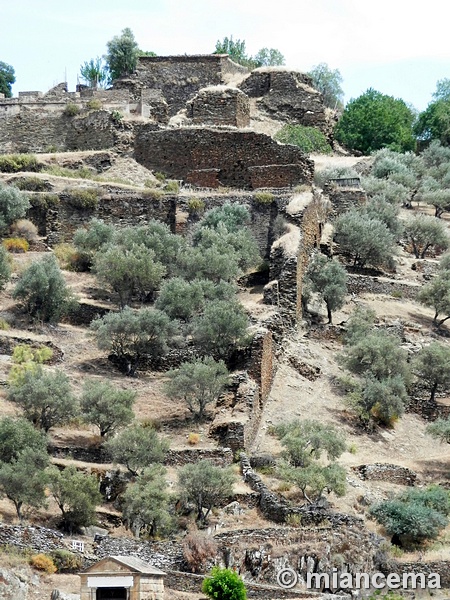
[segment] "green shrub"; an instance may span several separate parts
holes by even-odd
[[[219,567],[213,567],[210,576],[203,581],[202,590],[208,597],[217,600],[246,600],[247,596],[244,584],[242,580],[237,573],[229,569],[222,569]]]
[[[8,251],[12,253],[23,253],[27,252],[29,248],[29,244],[27,240],[23,238],[8,238],[3,240],[2,244],[4,248]]]
[[[91,98],[86,104],[86,108],[89,110],[101,110],[103,106],[101,101],[100,100],[96,98]]]
[[[49,182],[36,176],[31,176],[27,177],[24,177],[14,180],[14,186],[21,190],[27,191],[42,192],[49,191]]]
[[[2,318],[0,318],[0,331],[6,331],[10,329],[10,326],[6,320]]]
[[[319,130],[313,127],[308,127],[301,125],[292,125],[286,124],[275,136],[276,140],[283,143],[295,145],[299,147],[303,152],[310,153],[329,154],[332,152],[332,148],[328,143],[324,134]]]
[[[29,154],[13,154],[9,155],[0,156],[0,172],[13,173],[22,171],[37,172],[41,170],[43,165],[39,163],[35,155]]]
[[[147,189],[142,192],[142,196],[145,198],[160,199],[164,196],[164,192],[159,189]]]
[[[58,194],[42,193],[37,194],[33,194],[28,196],[30,204],[34,208],[50,209],[55,207],[59,204],[60,200]]]
[[[166,177],[163,173],[159,172],[155,172],[154,174],[153,172],[154,177],[160,182],[165,182],[166,178]]]
[[[174,180],[169,180],[164,186],[164,191],[167,193],[179,193],[180,186],[178,182]]]
[[[101,191],[96,188],[86,188],[84,189],[77,189],[67,190],[68,198],[68,203],[75,208],[84,209],[95,209],[98,205],[98,199]]]
[[[74,573],[82,569],[82,561],[81,557],[67,550],[62,549],[59,549],[52,551],[51,555],[50,555],[56,567],[58,572],[63,572]]]
[[[115,110],[111,112],[111,118],[116,124],[120,123],[123,119],[123,114],[120,112],[116,110]]]
[[[196,214],[203,213],[205,209],[205,202],[201,199],[194,197],[195,198],[190,198],[188,202],[188,209],[189,213]]]
[[[72,117],[78,115],[81,109],[77,104],[73,103],[68,103],[64,109],[63,114],[68,117]]]
[[[254,198],[257,203],[262,204],[271,204],[274,202],[275,198],[274,194],[270,192],[258,192],[254,194]]]

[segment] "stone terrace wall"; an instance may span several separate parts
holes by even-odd
[[[72,117],[65,116],[62,112],[52,112],[45,107],[38,110],[28,111],[22,111],[18,114],[0,119],[0,153],[47,152],[51,146],[61,151],[78,150],[99,150],[113,147],[118,143],[123,126],[115,122],[111,114],[107,111],[92,111]]]
[[[260,167],[270,165],[294,165],[288,175],[289,181],[283,181],[284,186],[312,182],[314,167],[313,162],[295,146],[279,144],[269,136],[251,131],[218,130],[206,128],[199,129],[194,127],[165,130],[157,129],[151,125],[145,125],[136,131],[134,158],[147,168],[163,172],[173,178],[186,180],[194,171],[208,169],[219,169],[218,178],[221,185],[246,189],[253,188],[252,178],[250,167]],[[264,187],[279,187],[279,181],[272,181],[268,178]]]
[[[48,245],[71,241],[75,230],[85,225],[94,217],[98,218],[119,227],[146,224],[151,218],[167,223],[173,232],[175,228],[175,221],[176,201],[175,197],[167,195],[160,198],[155,198],[125,189],[110,187],[104,188],[105,194],[99,198],[97,207],[92,209],[78,208],[71,205],[67,194],[60,194],[60,202],[50,208],[43,208],[36,206],[28,211],[27,217],[38,225],[40,235],[47,236]]]
[[[347,284],[349,293],[359,294],[366,293],[390,295],[394,294],[401,298],[415,300],[417,294],[420,289],[420,284],[404,282],[384,277],[375,277],[368,275],[348,274]]]
[[[135,74],[125,79],[121,79],[114,82],[114,89],[124,88],[129,89],[135,100],[139,102],[141,90],[145,88],[160,89],[169,107],[169,115],[173,116],[184,107],[187,101],[202,88],[212,85],[219,85],[225,83],[226,75],[236,73],[248,73],[247,69],[231,61],[227,55],[213,55],[206,55],[140,57],[137,66]]]

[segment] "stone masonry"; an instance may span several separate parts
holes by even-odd
[[[224,86],[215,86],[202,89],[187,103],[187,116],[193,124],[215,125],[222,126],[232,126],[240,128],[248,127],[250,123],[250,106],[248,96],[238,89]]]
[[[136,132],[134,156],[136,160],[148,168],[160,171],[175,179],[188,180],[193,173],[207,169],[218,169],[217,178],[221,185],[244,189],[254,189],[255,185],[251,169],[257,167],[289,165],[290,168],[284,171],[279,175],[276,168],[268,171],[264,187],[287,187],[302,183],[311,183],[314,169],[313,162],[296,147],[277,143],[269,136],[251,131],[238,131],[234,130],[190,127],[175,129],[159,129],[151,125],[144,125]]]

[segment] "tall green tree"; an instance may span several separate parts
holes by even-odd
[[[10,65],[0,60],[0,93],[4,94],[6,98],[12,97],[12,85],[16,81],[14,68]]]
[[[439,327],[450,318],[450,279],[446,271],[442,271],[428,283],[422,287],[417,296],[419,302],[428,307],[433,308],[435,312],[434,314],[433,323]],[[439,320],[439,315],[443,315],[445,316]]]
[[[415,126],[415,132],[421,142],[427,144],[435,140],[446,146],[450,145],[450,80],[447,78],[437,81],[436,90],[433,95],[433,100],[424,111],[420,113]]]
[[[415,118],[414,112],[403,100],[388,96],[370,88],[362,95],[348,103],[335,129],[335,138],[350,150],[361,152],[366,155],[385,147],[401,152],[415,150],[415,138],[413,134],[413,125]]]
[[[32,508],[39,508],[45,504],[45,485],[46,481],[45,470],[49,462],[49,457],[47,453],[47,437],[43,432],[37,431],[26,419],[6,417],[0,420],[0,497],[5,496],[14,504],[19,521],[23,519],[23,509],[26,505]]]
[[[246,50],[246,44],[245,40],[239,40],[241,39],[234,40],[232,36],[228,37],[224,37],[223,40],[217,40],[214,52],[214,54],[228,54],[231,60],[237,63],[250,68],[254,68],[254,64],[250,56],[247,55]]]
[[[450,389],[450,348],[437,342],[433,342],[429,345],[423,347],[415,357],[413,363],[413,371],[419,378],[422,383],[423,381],[430,391],[430,401],[434,403],[436,394],[439,389],[445,392]]]
[[[111,40],[107,42],[107,53],[104,57],[108,67],[112,81],[124,76],[131,75],[136,69],[139,52],[139,48],[131,28],[124,28],[119,36],[114,36]]]
[[[283,55],[279,50],[272,48],[268,48],[264,47],[257,52],[254,58],[257,67],[268,66],[281,66],[285,64],[285,59]]]
[[[105,88],[109,80],[109,75],[108,68],[101,57],[97,57],[94,59],[90,59],[89,61],[85,61],[80,67],[80,75],[87,85],[92,88]]]
[[[312,67],[311,71],[307,74],[312,78],[314,87],[322,93],[325,106],[334,109],[343,109],[343,103],[344,93],[341,85],[343,81],[343,77],[338,69],[332,69],[325,63],[321,63]]]
[[[166,471],[163,466],[157,464],[147,468],[137,477],[135,482],[129,485],[123,495],[123,518],[130,528],[136,537],[140,537],[141,533],[145,531],[152,538],[170,527],[171,522],[171,518],[168,510],[169,506],[169,497],[167,491],[167,484],[165,478]]]

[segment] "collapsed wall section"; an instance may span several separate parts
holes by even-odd
[[[219,185],[245,189],[254,189],[264,180],[264,187],[286,187],[302,183],[311,183],[314,169],[313,161],[296,147],[277,143],[269,136],[251,131],[238,131],[234,130],[190,127],[175,129],[157,129],[152,125],[144,125],[136,131],[134,153],[135,159],[149,169],[163,172],[170,177],[187,181],[192,181],[194,175],[199,172],[203,177],[206,170],[214,170],[214,177]],[[252,168],[272,166],[263,179],[260,171],[252,172]],[[276,167],[289,165],[289,169],[281,169],[282,177]]]

